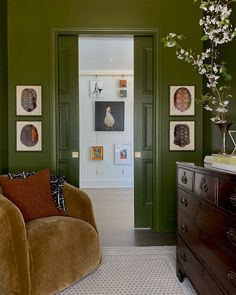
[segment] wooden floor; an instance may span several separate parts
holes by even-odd
[[[112,188],[102,189],[82,189],[89,194],[92,201],[94,210],[95,217],[99,232],[102,246],[116,247],[121,246],[151,246],[176,245],[176,235],[173,233],[155,233],[150,230],[140,230],[134,229],[134,212],[133,189],[128,189],[121,188],[116,189]]]

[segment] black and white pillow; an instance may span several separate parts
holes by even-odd
[[[52,197],[58,209],[62,210],[65,215],[66,215],[65,201],[64,199],[63,192],[63,188],[64,184],[66,181],[65,177],[61,176],[55,176],[51,175],[50,178],[50,185],[51,187]],[[27,172],[21,171],[23,172],[15,173],[8,173],[9,178],[12,179],[26,179],[26,178],[36,174],[38,172]]]
[[[12,179],[25,179],[26,177],[25,172],[23,171],[16,173],[8,173],[9,178]]]
[[[63,192],[63,188],[65,181],[65,177],[61,176],[57,177],[58,176],[52,176],[51,174],[50,180],[51,190],[54,202],[58,205],[57,206],[59,209],[64,211],[65,215],[66,215],[65,201],[64,199]]]

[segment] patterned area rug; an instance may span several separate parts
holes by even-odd
[[[180,283],[176,277],[175,272],[175,247],[166,247],[125,247],[111,248],[107,247],[103,248],[103,261],[101,265],[96,271],[69,288],[59,293],[61,295],[183,295],[181,294],[196,295],[196,294],[189,281],[185,278],[184,283]]]

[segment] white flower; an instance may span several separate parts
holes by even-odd
[[[209,7],[209,11],[213,12],[214,10],[215,12],[215,7],[216,6],[212,5]]]
[[[201,26],[203,26],[205,22],[204,21],[203,19],[200,19],[199,24]]]
[[[223,107],[218,107],[216,110],[217,113],[225,113],[229,111],[225,108]]]
[[[205,110],[209,111],[213,111],[214,110],[207,105],[204,106]]]

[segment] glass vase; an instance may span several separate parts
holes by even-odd
[[[223,122],[218,122],[214,124],[217,126],[218,126],[222,134],[222,144],[221,151],[218,153],[222,155],[227,155],[226,146],[226,139],[230,128],[232,124],[233,123]]]

